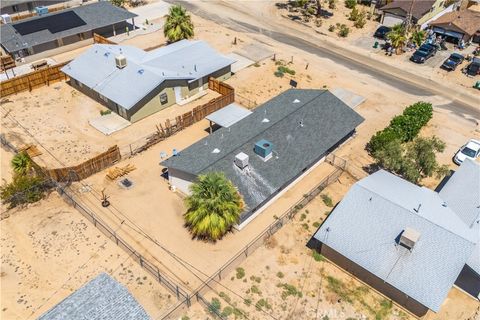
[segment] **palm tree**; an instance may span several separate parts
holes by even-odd
[[[175,42],[180,40],[192,38],[194,35],[194,28],[193,24],[191,20],[191,16],[187,13],[185,8],[179,5],[174,5],[169,8],[169,13],[167,16],[166,21],[164,27],[164,34],[167,38],[170,43]]]
[[[387,39],[391,40],[392,46],[396,49],[396,53],[399,54],[401,48],[405,43],[407,39],[405,35],[405,29],[403,25],[399,24],[393,26],[391,31],[387,33]]]
[[[32,163],[30,158],[26,152],[22,152],[18,153],[12,158],[11,163],[14,172],[20,175],[23,175],[30,171],[32,167]]]
[[[426,33],[422,30],[418,30],[413,32],[410,38],[411,41],[418,46],[421,46],[424,41],[425,41],[426,37]]]
[[[238,223],[245,206],[242,198],[232,183],[227,179],[223,173],[217,172],[211,172],[204,175],[200,175],[197,182],[193,183],[190,187],[191,195],[184,200],[188,211],[184,214],[186,225],[190,230],[194,237],[216,241],[228,232],[234,224]]]

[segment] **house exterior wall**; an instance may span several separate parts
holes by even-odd
[[[437,15],[445,9],[444,5],[445,1],[443,0],[437,0],[433,5],[430,11],[428,12],[417,21],[417,24],[420,25],[424,24],[425,22],[429,20],[433,17]]]
[[[380,292],[414,314],[418,317],[424,316],[429,310],[428,308],[391,285],[385,282],[380,278],[345,257],[327,245],[314,238],[312,238],[307,245],[308,247],[317,251],[334,263],[354,276]]]
[[[32,47],[33,53],[33,54],[40,53],[44,51],[46,51],[57,48],[59,47],[58,43],[55,39],[55,41],[51,41],[46,43],[39,44],[35,46]]]
[[[129,119],[131,122],[135,122],[146,117],[166,108],[174,104],[175,104],[175,95],[173,87],[164,88],[149,101],[144,105],[135,113],[131,115]],[[162,104],[160,97],[165,94],[167,98],[167,102]]]
[[[171,185],[176,187],[177,188],[182,192],[186,194],[190,194],[189,186],[195,181],[196,177],[197,176],[178,170],[169,168],[168,173],[169,181]]]

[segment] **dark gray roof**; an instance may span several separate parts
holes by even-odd
[[[424,187],[419,187],[385,171],[381,170],[355,183],[314,236],[318,240],[365,269],[430,309],[437,312],[474,249],[477,238],[473,230],[469,229],[437,193]],[[397,239],[406,228],[411,228],[421,234],[411,251],[399,245]]]
[[[67,319],[74,320],[148,320],[150,318],[142,307],[131,295],[128,290],[107,274],[103,273],[98,276],[73,293],[61,302],[40,317],[39,320],[63,320]]]
[[[64,10],[45,15],[22,20],[11,24],[3,24],[0,26],[1,36],[1,45],[9,52],[14,52],[40,44],[45,43],[68,36],[108,26],[113,24],[118,23],[137,16],[137,15],[122,8],[117,7],[106,1],[103,1]],[[66,12],[74,12],[85,24],[55,33],[51,33],[48,29],[39,30],[32,33],[22,35],[15,29],[15,25],[23,24],[51,17],[61,15]]]
[[[186,149],[181,151],[178,156],[172,157],[163,162],[165,166],[196,175],[212,171],[224,172],[243,196],[248,210],[253,210],[295,178],[305,169],[319,160],[359,125],[364,119],[331,93],[325,90],[302,90],[290,89],[260,106],[251,114],[228,128],[222,128]],[[264,138],[273,144],[273,157],[265,162],[253,152],[254,144]],[[249,156],[249,169],[243,173],[234,163],[235,156],[241,151]],[[244,214],[242,221],[247,218]]]

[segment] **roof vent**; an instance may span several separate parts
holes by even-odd
[[[265,161],[269,160],[272,157],[273,145],[272,143],[264,139],[263,139],[254,144],[256,145],[254,147],[254,152],[258,155]]]
[[[115,59],[116,64],[117,68],[122,69],[127,66],[127,61],[125,56],[120,54],[121,55],[116,56]]]
[[[401,233],[400,237],[399,244],[410,250],[412,250],[415,245],[418,241],[420,237],[420,233],[417,231],[411,228],[408,227]]]
[[[300,103],[300,100],[296,99],[292,102],[295,103]]]
[[[267,118],[264,118],[262,121],[262,123],[267,123],[271,121]]]
[[[144,69],[140,69],[137,71],[139,74],[143,74],[145,70]]]
[[[243,170],[244,169],[248,166],[249,156],[246,154],[242,152],[239,152],[235,157],[234,162],[236,166]]]
[[[216,154],[220,153],[220,149],[216,148],[214,149],[213,149],[212,153]]]

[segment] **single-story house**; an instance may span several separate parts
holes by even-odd
[[[475,249],[463,268],[461,275],[457,280],[456,284],[471,295],[480,299],[480,163],[466,159],[459,168],[448,180],[439,191],[439,195],[446,203],[475,234],[478,240]]]
[[[448,13],[429,23],[429,25],[436,34],[446,38],[451,42],[457,43],[461,40],[466,42],[471,40],[473,42],[480,43],[480,12],[467,9]]]
[[[71,78],[70,84],[75,88],[105,105],[110,109],[131,122],[137,121],[176,103],[181,104],[203,93],[208,87],[208,79],[212,77],[222,81],[228,79],[231,75],[231,66],[235,61],[220,54],[203,41],[193,41],[183,40],[148,52],[131,46],[97,44],[62,68],[63,72]]]
[[[411,9],[412,21],[413,24],[421,25],[426,21],[433,17],[444,9],[444,0],[424,0],[420,1],[416,0],[397,0],[383,6],[379,9],[382,13],[381,24],[390,27],[399,24],[403,24],[407,18]]]
[[[290,89],[259,106],[250,114],[233,124],[219,129],[208,136],[164,161],[162,165],[168,168],[169,183],[184,193],[189,194],[189,186],[196,180],[197,176],[209,172],[223,172],[230,181],[234,184],[245,201],[246,209],[242,214],[237,228],[240,229],[253,219],[277,197],[283,193],[312,168],[323,161],[324,157],[353,135],[357,126],[363,122],[363,118],[339,99],[327,90],[308,90]]]
[[[0,12],[3,16],[3,14],[10,14],[8,15],[30,12],[34,12],[36,7],[42,7],[55,5],[63,2],[67,2],[70,0],[4,0],[0,2]]]
[[[142,307],[129,292],[129,291],[114,279],[104,273],[102,273],[95,278],[73,293],[37,319],[42,320],[54,320],[77,319],[102,320],[149,320],[151,319]]]
[[[1,39],[0,43],[4,51],[16,58],[36,54],[89,39],[93,42],[93,34],[96,33],[106,37],[120,33],[126,32],[126,27],[130,30],[134,29],[134,19],[137,15],[122,8],[117,7],[106,1],[99,2],[54,12],[7,24],[0,25]],[[131,18],[131,24],[126,21]]]
[[[439,193],[424,187],[420,187],[383,170],[377,172],[355,183],[343,199],[339,202],[308,243],[308,247],[315,249],[331,261],[382,293],[420,318],[430,310],[438,312],[454,283],[477,298],[480,291],[479,255],[480,191],[480,170],[478,165],[466,161]]]

